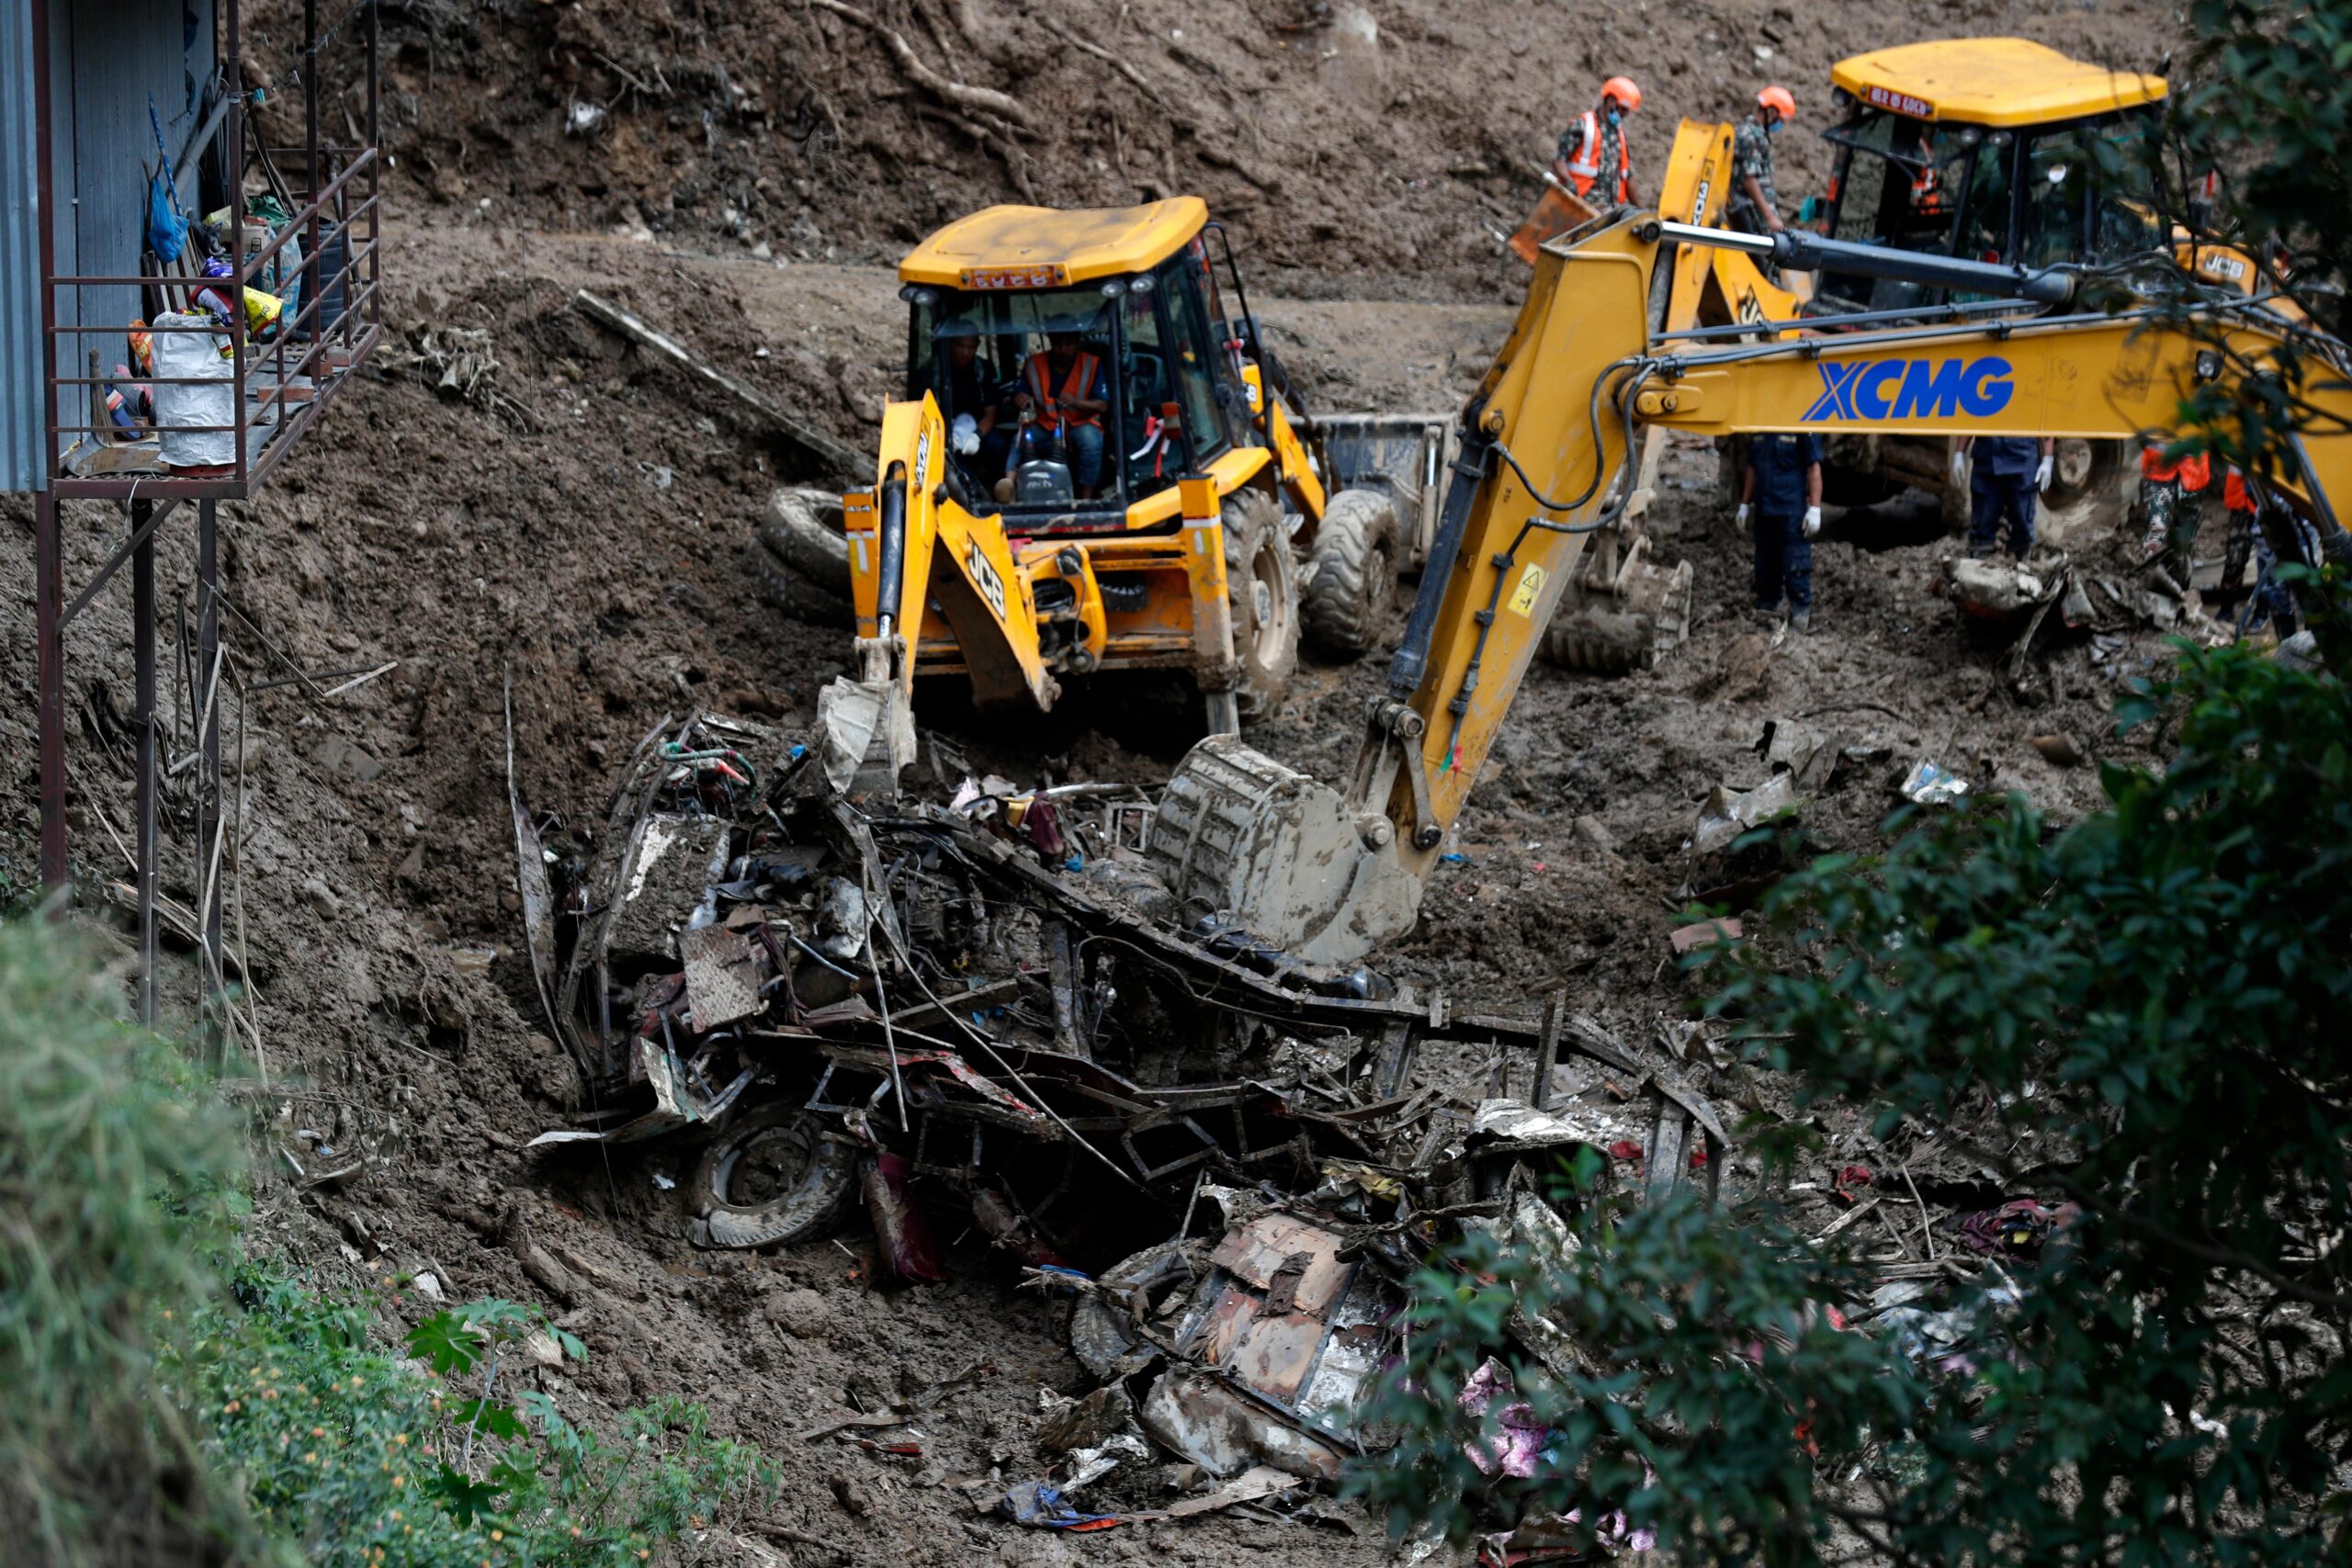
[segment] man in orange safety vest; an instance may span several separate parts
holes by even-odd
[[[1641,90],[1629,77],[1612,76],[1603,84],[1598,105],[1571,122],[1562,133],[1552,167],[1554,175],[1581,197],[1601,209],[1637,204],[1623,120],[1640,107]]]
[[[1080,498],[1093,498],[1101,481],[1104,446],[1103,415],[1108,407],[1108,390],[1100,357],[1083,350],[1076,332],[1049,332],[1047,352],[1031,355],[1023,368],[1016,406],[1034,411],[1036,426],[1060,442],[1069,461],[1073,486]]]

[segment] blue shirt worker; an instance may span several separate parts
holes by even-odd
[[[1812,540],[1821,526],[1823,447],[1816,435],[1782,433],[1755,435],[1750,441],[1735,521],[1753,525],[1756,608],[1759,615],[1779,615],[1785,597],[1792,625],[1801,633],[1811,630],[1812,582]]]
[[[2025,436],[1960,438],[1951,458],[1955,483],[1965,468],[1970,476],[1971,518],[1968,554],[1978,558],[1993,553],[2006,533],[2012,556],[2022,561],[2033,546],[2038,495],[2048,489],[2053,470],[2054,438]]]

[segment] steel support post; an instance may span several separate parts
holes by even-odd
[[[220,777],[220,663],[217,502],[208,499],[198,503],[197,675],[198,768],[195,847],[203,1007],[209,1043],[217,1047],[221,1041],[225,1020],[221,1009],[225,973],[221,931],[220,846],[224,834]]]
[[[137,904],[139,970],[136,1013],[141,1023],[153,1029],[158,1021],[158,954],[155,910],[159,877],[157,822],[158,809],[156,619],[153,538],[149,525],[154,503],[140,501],[130,503],[131,525],[137,542],[131,558],[137,743],[134,876]]]
[[[62,572],[60,503],[52,490],[36,494],[35,576],[40,809],[40,874],[46,889],[62,888],[67,877],[65,742],[62,629]]]

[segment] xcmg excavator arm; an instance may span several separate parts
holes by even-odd
[[[2290,327],[2243,296],[2199,304],[2194,331],[2145,309],[2098,315],[2074,310],[2080,278],[1787,234],[1766,238],[1668,223],[1637,213],[1545,246],[1515,326],[1466,407],[1442,521],[1384,694],[1370,701],[1354,773],[1344,792],[1326,786],[1225,736],[1201,741],[1170,781],[1149,844],[1161,874],[1193,917],[1219,914],[1308,962],[1346,964],[1412,927],[1427,874],[1466,801],[1551,616],[1592,536],[1613,526],[1627,500],[1626,463],[1644,425],[1713,434],[1791,431],[2131,438],[2172,428],[2190,390],[2270,358]],[[1894,326],[1877,317],[1830,335],[1712,345],[1649,336],[1646,308],[1660,245],[1746,247],[1792,269],[1834,265],[2017,303],[2007,314]],[[2337,547],[2346,542],[2335,511],[2352,489],[2352,396],[2340,345],[2303,334],[2302,352],[2334,356],[2335,374],[2306,378],[2305,395],[2328,407],[2298,445],[2298,474],[2271,487]]]

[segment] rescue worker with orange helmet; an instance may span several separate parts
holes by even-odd
[[[1733,152],[1733,185],[1726,215],[1731,228],[1758,234],[1780,232],[1785,226],[1777,206],[1771,137],[1795,118],[1794,96],[1787,87],[1773,84],[1758,92],[1755,109],[1736,127]]]
[[[1559,139],[1552,171],[1560,183],[1601,209],[1636,204],[1630,155],[1623,130],[1624,118],[1638,109],[1642,96],[1639,87],[1629,78],[1619,74],[1603,83],[1597,107],[1571,121]]]

